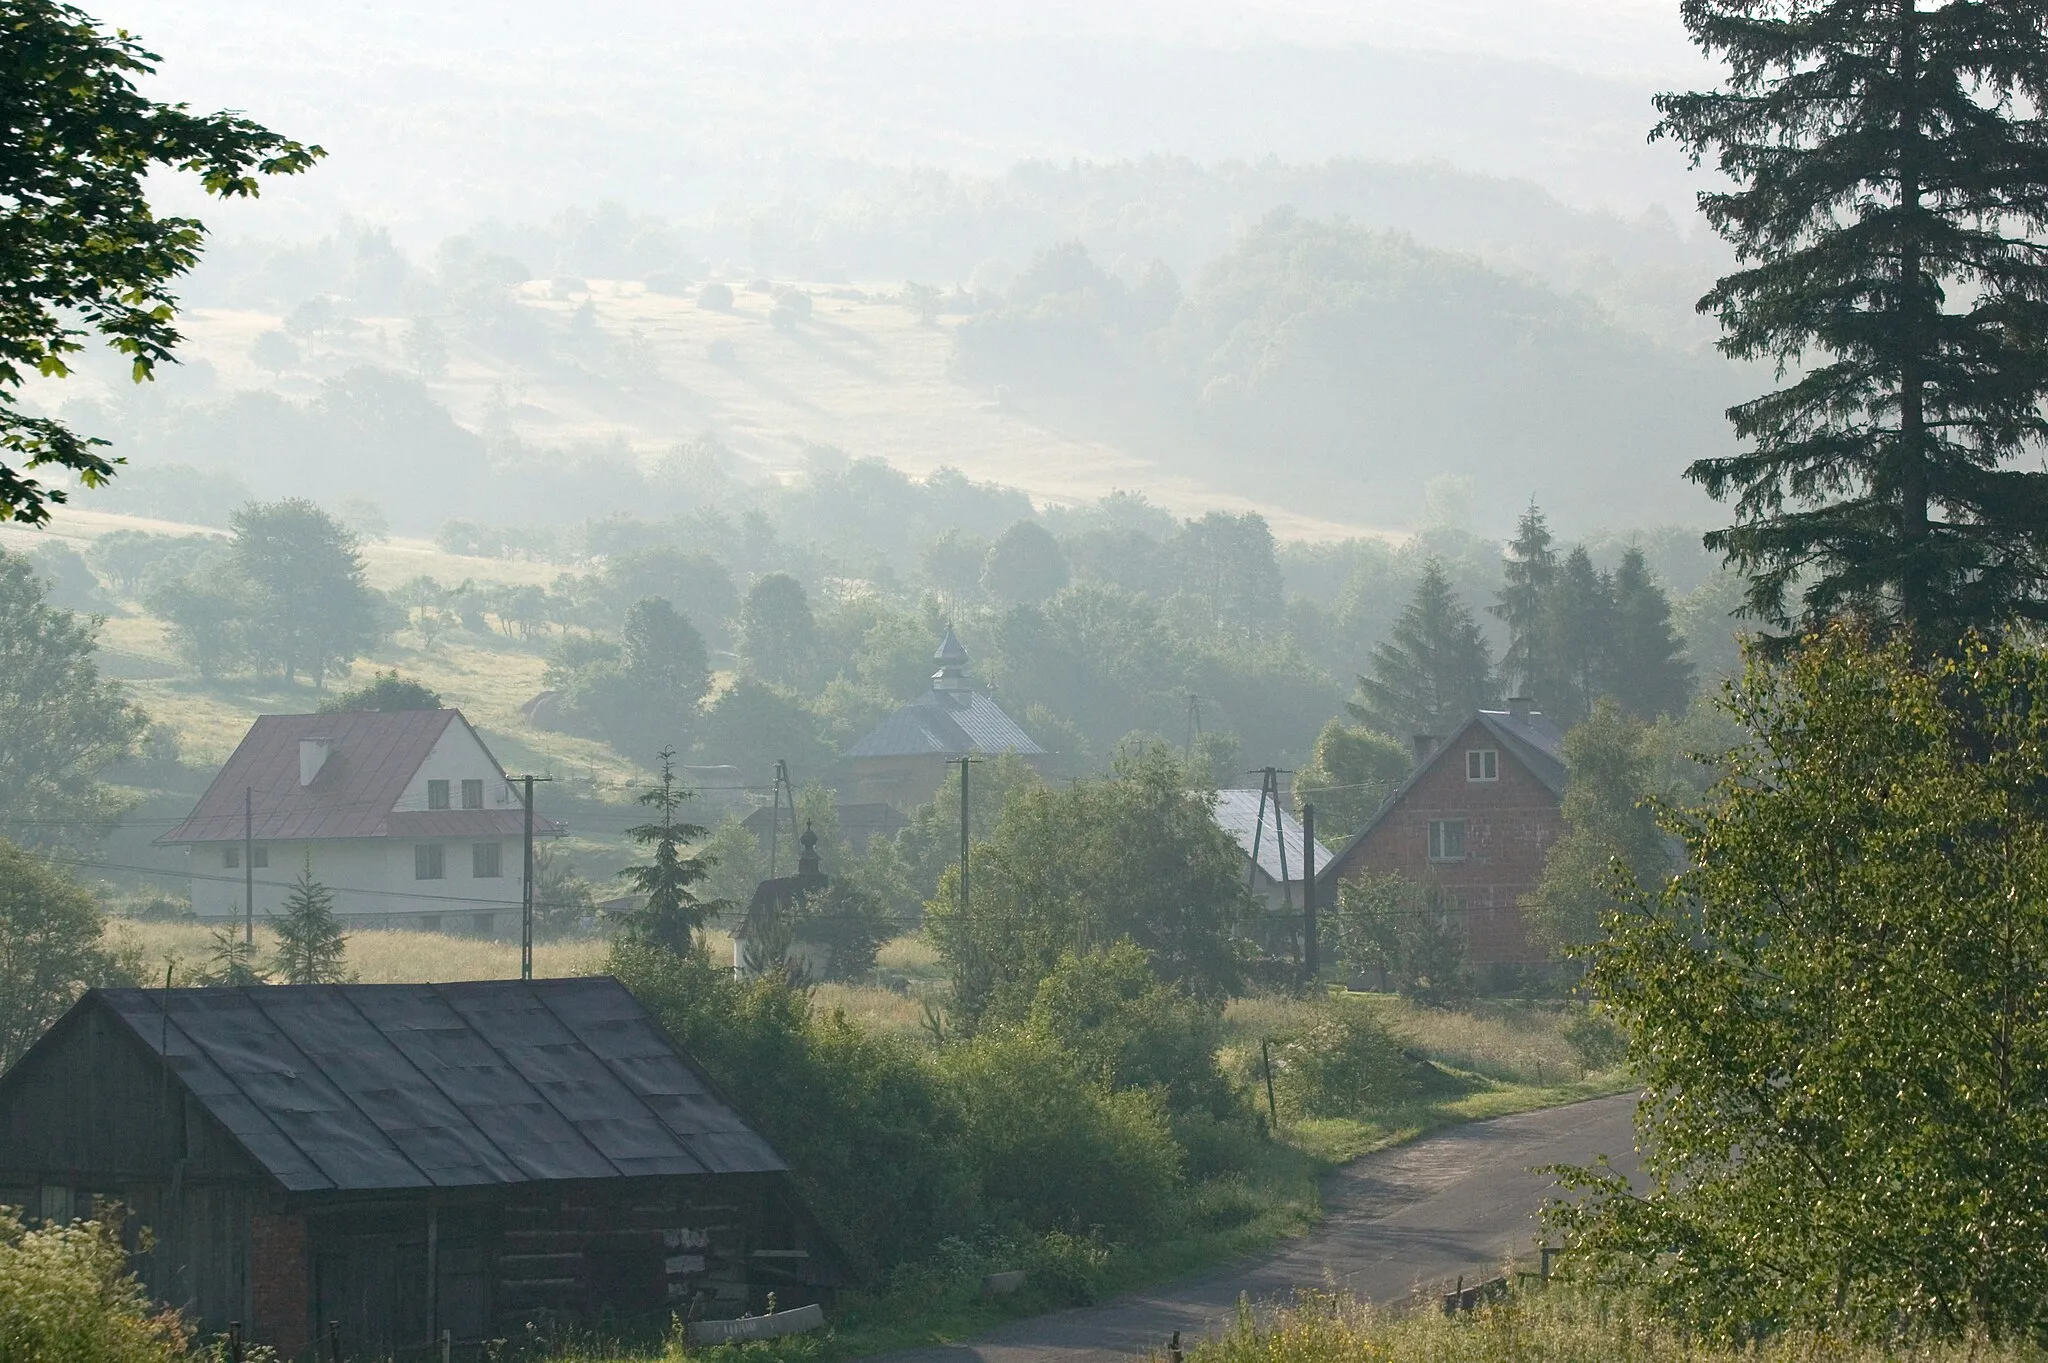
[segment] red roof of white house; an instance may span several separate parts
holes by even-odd
[[[390,837],[404,839],[516,836],[524,830],[524,809],[518,804],[478,810],[394,810],[411,780],[451,725],[470,726],[457,709],[260,716],[185,821],[156,840],[160,844],[229,842],[243,840],[245,791],[254,818],[250,836],[259,841],[308,841]],[[328,753],[311,784],[300,784],[300,741],[328,740]],[[558,826],[536,818],[536,831],[559,832]],[[503,779],[503,770],[491,756],[492,769]]]

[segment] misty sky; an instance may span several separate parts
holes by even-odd
[[[1652,90],[1706,77],[1677,22],[1675,0],[1255,0],[1234,4],[1132,0],[706,4],[624,0],[573,7],[535,3],[255,0],[107,0],[94,12],[140,33],[166,60],[156,93],[243,110],[334,153],[314,176],[269,190],[266,205],[215,220],[226,233],[312,234],[348,211],[422,243],[485,216],[532,218],[608,196],[641,210],[678,215],[797,194],[829,195],[847,165],[921,165],[993,175],[1024,158],[1127,158],[1159,153],[1199,158],[1438,160],[1490,174],[1532,179],[1570,201],[1636,213],[1654,202],[1683,215],[1693,187],[1672,147],[1644,145]]]

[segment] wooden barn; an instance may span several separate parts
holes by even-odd
[[[152,1239],[137,1241],[137,1270],[153,1294],[216,1332],[233,1320],[288,1359],[326,1351],[336,1321],[344,1357],[385,1357],[432,1349],[446,1330],[458,1344],[523,1337],[531,1326],[728,1317],[820,1300],[840,1279],[841,1257],[789,1189],[786,1167],[616,979],[597,977],[540,981],[91,991],[0,1079],[0,1199],[45,1219],[68,1219],[114,1199]]]

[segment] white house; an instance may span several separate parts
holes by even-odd
[[[520,793],[459,710],[260,716],[185,821],[158,839],[159,844],[188,846],[195,914],[213,921],[242,917],[252,881],[257,916],[276,911],[303,869],[334,893],[336,914],[349,923],[489,934],[515,930],[522,900],[524,810]],[[559,835],[561,826],[536,818],[536,834]]]

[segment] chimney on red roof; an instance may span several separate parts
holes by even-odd
[[[333,746],[333,738],[325,737],[301,738],[299,745],[300,767],[300,783],[302,787],[310,786],[324,766]]]

